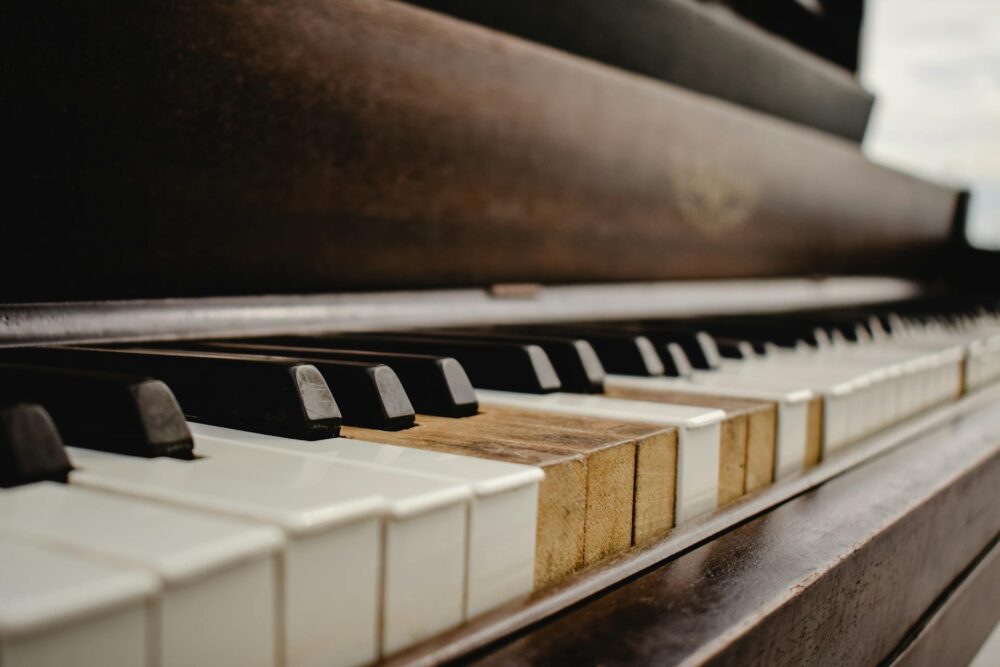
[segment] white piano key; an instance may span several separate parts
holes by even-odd
[[[530,592],[533,586],[538,486],[545,473],[536,467],[344,438],[337,438],[308,442],[200,424],[190,423],[198,450],[207,440],[216,439],[306,456],[398,471],[468,484],[473,489],[474,499],[470,505],[467,592],[466,596],[467,616],[474,616]]]
[[[775,480],[804,470],[808,435],[808,402],[816,396],[812,391],[803,389],[786,391],[737,383],[728,386],[723,383],[716,385],[699,384],[681,378],[645,377],[608,374],[605,380],[606,385],[610,387],[680,391],[710,395],[725,395],[745,399],[774,401],[777,407],[777,421],[775,463]]]
[[[288,542],[284,561],[287,662],[294,665],[360,664],[374,660],[381,652],[389,653],[455,625],[463,619],[467,507],[472,491],[465,485],[247,447],[221,441],[209,441],[200,448],[201,459],[190,462],[163,459],[149,460],[70,448],[79,469],[70,477],[72,482],[270,522],[284,529]]]
[[[880,344],[872,343],[863,345],[847,345],[830,352],[815,352],[807,357],[791,360],[786,357],[766,364],[751,362],[729,366],[716,373],[696,373],[691,381],[725,385],[740,379],[768,386],[805,385],[824,398],[824,452],[832,452],[944,400],[956,397],[961,353],[954,345],[921,346],[895,343]],[[936,370],[943,364],[949,366],[947,371]]]
[[[481,404],[566,414],[599,417],[626,421],[674,426],[678,429],[678,448],[676,481],[675,520],[678,525],[717,509],[720,466],[720,424],[726,415],[721,410],[643,401],[636,401],[581,394],[554,393],[538,395],[490,390],[475,390]]]
[[[130,667],[155,665],[153,653],[155,640],[151,635],[153,606],[161,586],[158,578],[146,570],[86,556],[48,544],[38,542],[30,537],[0,529],[0,665],[7,667],[38,667],[48,665],[72,665],[80,667]]]
[[[91,490],[46,482],[0,491],[0,529],[21,533],[79,553],[146,568],[160,578],[164,588],[157,604],[159,663],[164,667],[200,664],[225,665],[273,665],[278,662],[279,638],[276,567],[283,540],[280,532],[270,527]]]

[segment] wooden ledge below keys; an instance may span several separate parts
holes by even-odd
[[[605,395],[614,398],[697,406],[720,409],[726,411],[726,419],[722,422],[719,485],[719,507],[724,506],[739,499],[743,495],[771,484],[774,478],[775,454],[777,427],[777,408],[774,402],[736,398],[719,395],[704,395],[666,389],[645,389],[610,386],[605,389]]]
[[[475,416],[457,419],[419,415],[415,427],[398,433],[348,427],[341,432],[343,437],[539,466],[547,473],[539,492],[535,587],[542,588],[584,566],[629,549],[633,543],[644,543],[665,535],[673,525],[677,451],[677,434],[675,428],[595,418],[569,416],[499,408],[484,408]]]

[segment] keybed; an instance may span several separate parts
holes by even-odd
[[[670,320],[589,321],[371,333],[286,335],[252,340],[210,339],[188,343],[19,349],[0,357],[0,375],[6,377],[0,505],[0,556],[16,572],[63,567],[72,575],[53,583],[54,606],[36,619],[26,611],[43,589],[20,591],[0,619],[0,651],[40,651],[38,641],[71,652],[70,629],[121,642],[121,656],[144,652],[150,664],[356,665],[384,659],[633,551],[691,533],[774,486],[799,483],[815,466],[832,465],[881,433],[994,383],[1000,376],[1000,319],[991,303],[947,309],[914,303],[885,308]],[[103,591],[100,604],[77,604],[80,585]],[[245,636],[243,652],[230,650],[235,638]],[[141,621],[145,632],[123,635]]]

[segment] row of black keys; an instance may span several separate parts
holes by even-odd
[[[44,406],[69,444],[146,457],[163,456],[191,458],[194,449],[185,419],[245,430],[308,440],[335,437],[341,423],[391,430],[412,426],[415,412],[459,418],[476,413],[478,406],[472,386],[538,394],[557,390],[586,393],[601,392],[605,372],[642,376],[676,375],[689,365],[707,371],[717,366],[716,349],[724,356],[739,358],[749,345],[760,354],[770,345],[817,344],[817,331],[837,332],[851,341],[877,325],[891,332],[894,311],[912,318],[958,323],[961,318],[981,311],[983,304],[956,306],[899,304],[892,309],[862,309],[763,316],[723,317],[686,322],[657,320],[517,326],[499,328],[212,341],[111,348],[27,348],[6,350],[0,357],[0,403],[27,402]],[[13,472],[20,468],[9,459],[31,455],[31,439],[43,432],[37,419],[10,419],[3,433],[8,453],[0,453],[0,465]],[[11,455],[12,440],[19,440],[28,454]],[[0,484],[9,483],[10,475],[0,469]]]

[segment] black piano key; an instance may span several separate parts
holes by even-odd
[[[184,416],[171,390],[161,381],[138,375],[99,372],[66,368],[0,363],[0,398],[5,401],[30,401],[43,405],[54,420],[62,436],[69,444],[92,449],[144,457],[192,458],[193,444]]]
[[[816,345],[816,330],[826,331],[830,335],[837,331],[849,341],[855,343],[859,341],[857,329],[857,321],[853,319],[846,319],[826,317],[809,317],[802,319],[799,323],[803,331],[801,338],[811,345]]]
[[[343,423],[358,426],[383,430],[399,430],[412,426],[415,419],[414,409],[405,390],[397,376],[390,367],[379,363],[325,359],[312,355],[277,355],[267,352],[226,349],[208,349],[202,346],[201,350],[207,353],[243,356],[249,363],[255,360],[310,364],[320,371],[339,408]],[[146,348],[181,356],[192,353],[186,349],[153,346]]]
[[[185,415],[189,420],[237,429],[307,440],[335,437],[339,433],[340,411],[321,373],[313,365],[279,360],[265,360],[236,355],[190,352],[181,355],[141,349],[72,348],[22,348],[5,353],[23,362],[72,368],[147,375],[163,380],[176,395]]]
[[[815,332],[815,326],[805,325],[801,322],[779,321],[773,316],[763,317],[741,317],[706,319],[689,322],[692,331],[703,331],[714,337],[733,338],[752,341],[760,347],[766,347],[767,343],[786,348],[794,348],[802,341],[814,346],[818,345]]]
[[[60,436],[52,420],[44,408],[37,404],[19,403],[0,406],[0,487],[7,488],[42,481],[66,482],[73,467],[69,459]]]
[[[461,363],[474,387],[530,393],[546,393],[559,390],[561,383],[546,352],[540,346],[510,343],[445,340],[423,337],[413,334],[378,333],[374,334],[331,334],[327,336],[305,336],[296,339],[308,346],[321,345],[338,348],[437,355],[454,357]]]
[[[609,323],[603,326],[620,327],[640,333],[651,340],[663,359],[666,347],[671,343],[679,345],[693,368],[701,370],[713,370],[719,368],[720,362],[718,350],[712,337],[700,327],[673,323],[669,324],[653,321],[641,321],[643,322]],[[667,367],[667,374],[671,375],[668,361],[664,358],[664,363]]]
[[[417,413],[457,418],[474,415],[478,412],[478,404],[473,387],[460,363],[455,358],[438,356],[302,346],[302,339],[276,337],[268,339],[221,341],[211,341],[200,344],[206,347],[235,352],[306,358],[324,361],[332,360],[361,361],[384,364],[395,371]],[[343,403],[335,393],[338,403]]]
[[[593,347],[587,341],[577,337],[560,336],[553,334],[522,334],[485,329],[436,329],[413,332],[423,336],[443,337],[461,340],[539,345],[548,356],[559,378],[563,391],[577,393],[603,393],[604,389],[605,370]]]
[[[745,360],[757,356],[750,341],[732,338],[715,337],[716,345],[720,355],[724,358],[735,360]]]
[[[306,358],[295,356],[286,359],[307,363],[317,368],[325,379],[341,411],[343,423],[383,430],[399,430],[413,426],[415,419],[415,411],[405,390],[397,375],[390,367],[383,364],[354,361],[326,360],[315,357]]]
[[[499,328],[498,331],[510,331],[519,333],[567,336],[579,338],[588,342],[597,355],[606,372],[612,374],[643,376],[660,376],[664,374],[663,363],[652,342],[644,336],[625,332],[617,332],[570,324],[557,324],[555,325],[521,325]]]

